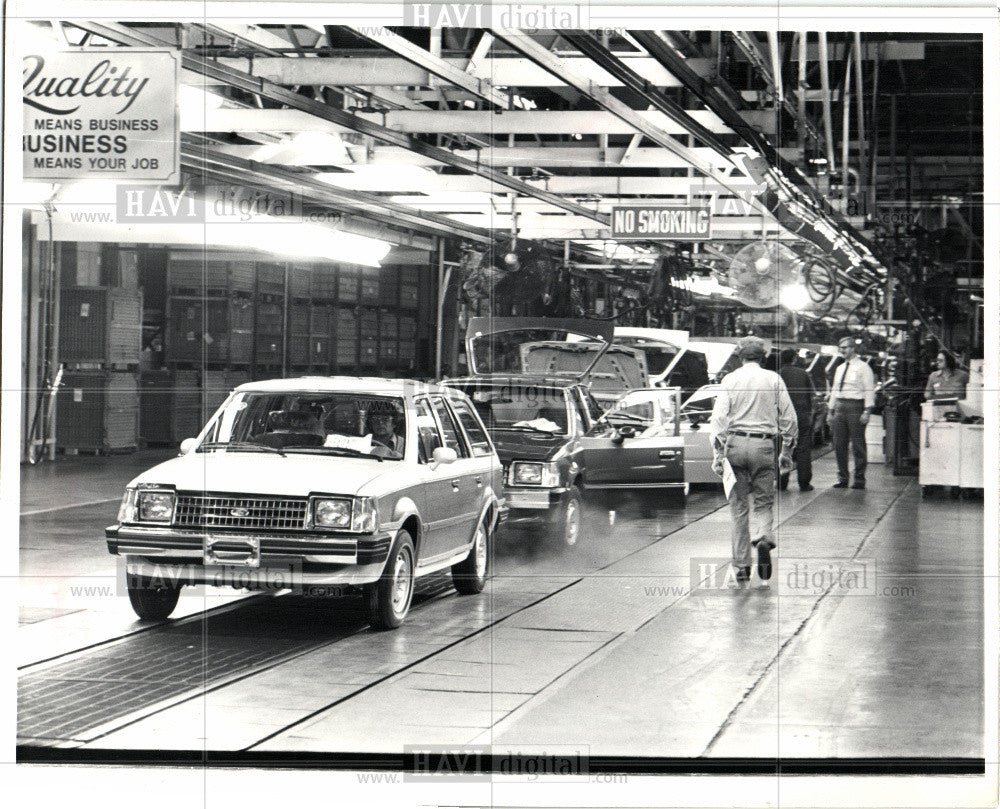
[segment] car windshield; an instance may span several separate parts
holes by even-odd
[[[475,382],[463,385],[454,385],[464,391],[471,398],[476,409],[489,430],[519,430],[545,432],[552,434],[567,434],[568,414],[565,390],[529,384]]]
[[[301,391],[241,392],[234,395],[208,430],[198,451],[219,450],[241,452],[278,450],[283,454],[291,452],[401,460],[405,453],[405,420],[403,399],[348,392],[328,393]]]

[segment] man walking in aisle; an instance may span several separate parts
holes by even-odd
[[[847,488],[849,479],[848,454],[849,444],[854,458],[854,478],[851,489],[864,489],[867,460],[866,429],[874,404],[874,375],[868,364],[858,356],[858,343],[855,337],[847,336],[839,340],[838,347],[845,360],[835,371],[829,402],[828,418],[833,434],[833,441],[838,469],[838,481],[833,488]]]
[[[728,374],[721,383],[710,422],[710,433],[714,454],[713,470],[721,475],[727,459],[735,476],[735,484],[730,494],[732,526],[732,556],[738,582],[749,581],[751,568],[751,545],[757,548],[757,568],[759,577],[765,580],[771,577],[771,551],[776,545],[773,536],[774,465],[775,437],[780,435],[782,439],[779,462],[780,471],[790,471],[798,427],[795,411],[786,386],[779,375],[759,367],[767,351],[761,338],[750,336],[741,339],[737,347],[742,367]],[[753,498],[752,514],[748,501]]]

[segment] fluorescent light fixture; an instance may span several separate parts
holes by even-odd
[[[380,192],[401,191],[425,191],[438,176],[435,171],[419,166],[357,165],[350,167],[350,172],[330,172],[316,175],[318,179],[337,187],[354,190]]]
[[[801,285],[789,285],[782,288],[779,296],[781,304],[790,310],[795,311],[800,311],[809,307],[811,299],[805,287]]]
[[[390,243],[377,239],[311,224],[281,221],[275,218],[264,217],[254,221],[260,223],[262,219],[273,219],[262,226],[247,227],[245,223],[210,223],[206,225],[206,234],[209,243],[224,243],[258,249],[284,256],[315,257],[373,267],[378,267],[392,247]]]
[[[222,96],[209,92],[197,86],[182,84],[178,86],[178,106],[180,117],[189,121],[199,121],[207,111],[220,109],[226,101]]]

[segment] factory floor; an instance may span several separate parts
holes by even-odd
[[[693,491],[684,504],[593,506],[578,548],[556,549],[501,529],[496,542],[493,578],[480,596],[458,596],[444,577],[424,582],[405,625],[392,633],[367,630],[357,600],[203,592],[185,598],[169,622],[138,623],[117,587],[116,564],[104,546],[103,527],[114,521],[121,489],[134,474],[173,453],[160,450],[113,458],[78,458],[22,469],[19,741],[27,746],[101,750],[212,750],[269,753],[392,753],[423,744],[519,751],[575,751],[591,757],[703,759],[909,757],[980,759],[984,754],[984,508],[982,498],[924,497],[915,477],[896,477],[882,461],[873,424],[867,490],[832,489],[837,476],[832,453],[817,451],[812,492],[799,492],[794,483],[777,498],[773,578],[739,585],[730,574],[728,507],[717,489]]]

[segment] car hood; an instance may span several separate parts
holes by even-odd
[[[474,317],[469,320],[466,331],[466,353],[470,372],[475,376],[503,373],[525,373],[529,371],[517,361],[524,359],[519,347],[525,343],[548,340],[571,345],[582,339],[596,343],[598,348],[588,354],[586,367],[576,369],[574,376],[584,377],[612,343],[614,328],[610,321],[565,318],[510,317]],[[565,340],[556,337],[560,332],[565,336]]]
[[[288,453],[284,456],[252,452],[192,452],[157,465],[135,478],[129,485],[160,484],[175,486],[178,490],[306,496],[311,492],[356,494],[367,484],[381,475],[400,473],[405,466],[403,462]]]
[[[517,431],[495,430],[491,435],[502,464],[506,466],[511,460],[549,460],[553,457],[564,447],[568,440],[567,436],[563,435],[552,436],[541,433],[532,433],[524,431]]]
[[[521,346],[522,364],[525,372],[549,376],[577,378],[588,376],[591,390],[595,395],[616,396],[630,389],[649,387],[649,377],[645,355],[641,350],[615,345],[609,347],[593,342],[565,343],[550,341],[525,344]]]

